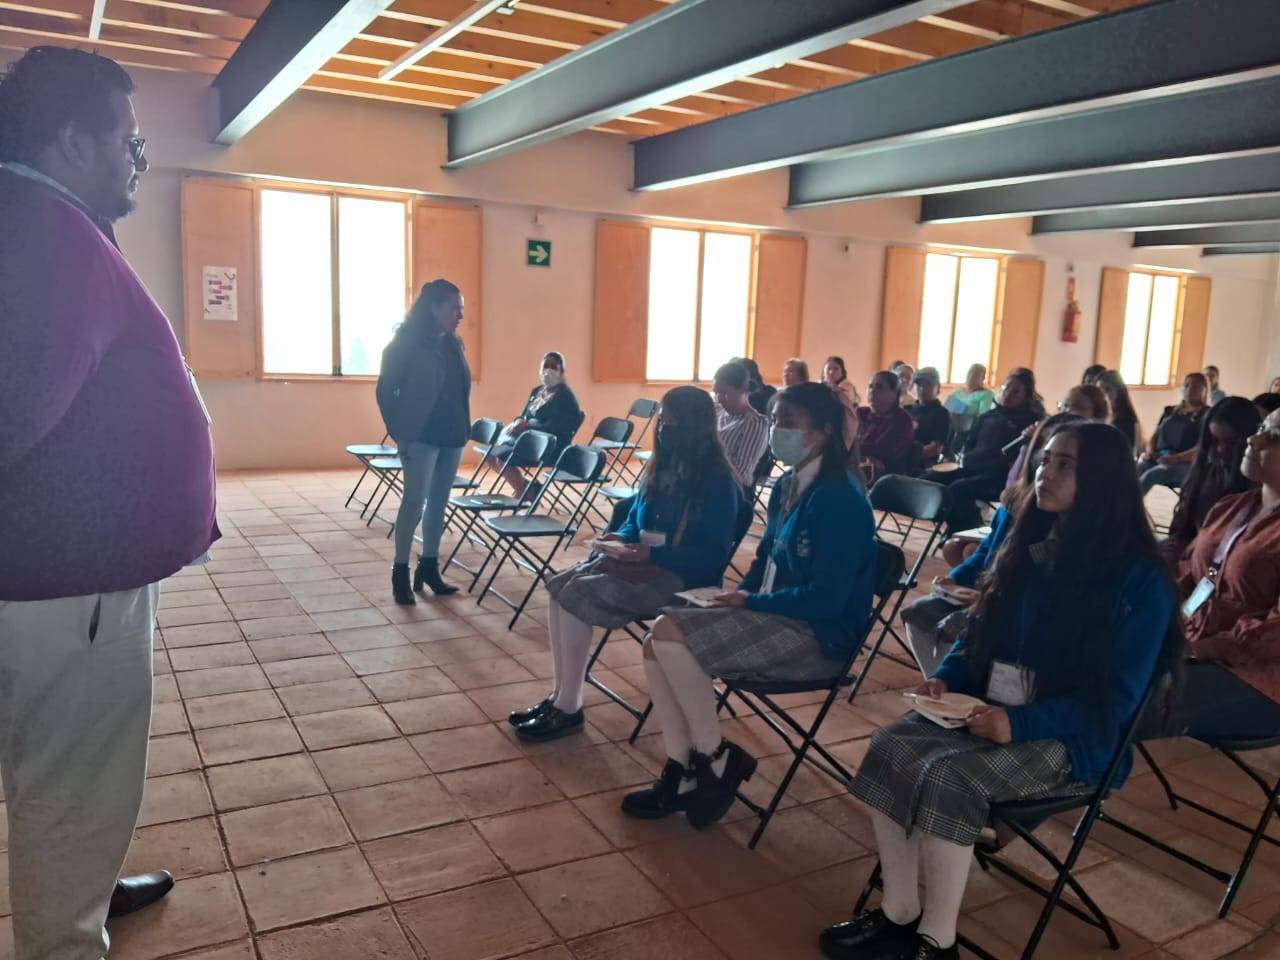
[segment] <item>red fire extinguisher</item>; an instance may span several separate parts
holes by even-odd
[[[1072,343],[1077,342],[1079,333],[1079,317],[1081,313],[1081,309],[1075,297],[1075,276],[1069,276],[1067,283],[1067,304],[1064,312],[1061,341]]]

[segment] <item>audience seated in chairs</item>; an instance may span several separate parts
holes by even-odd
[[[1225,497],[1212,508],[1178,568],[1178,585],[1186,618],[1189,651],[1194,661],[1187,666],[1183,703],[1187,734],[1202,739],[1258,738],[1280,734],[1280,412],[1273,412],[1249,439],[1241,468],[1246,479],[1259,483],[1261,488]]]
[[[988,370],[983,364],[972,364],[967,373],[964,387],[951,393],[944,404],[951,413],[976,417],[980,417],[995,405],[995,393],[985,386]]]
[[[694,386],[674,387],[663,398],[655,448],[626,521],[617,532],[599,538],[618,545],[552,577],[546,585],[550,594],[549,629],[555,676],[553,693],[529,709],[512,713],[509,718],[521,740],[548,741],[583,728],[582,698],[585,675],[592,645],[592,626],[617,629],[638,618],[652,618],[682,590],[719,585],[730,556],[739,504],[739,488],[716,436],[716,415],[710,396]]]
[[[882,869],[884,897],[881,907],[824,931],[820,943],[828,958],[957,958],[956,925],[976,841],[987,825],[990,805],[1039,795],[1083,792],[1100,781],[1155,673],[1174,668],[1183,652],[1174,599],[1143,504],[1127,441],[1107,424],[1085,423],[1065,426],[1049,442],[1031,495],[1017,507],[1012,527],[974,606],[973,622],[932,679],[916,690],[919,696],[935,698],[948,693],[976,695],[988,702],[971,709],[963,729],[946,729],[914,713],[876,732],[850,791],[869,806]],[[1131,760],[1118,771],[1116,786],[1127,776]],[[923,912],[918,891],[921,878],[926,890]]]
[[[789,387],[799,383],[805,383],[810,382],[810,378],[808,366],[804,360],[797,358],[791,358],[784,363],[782,373],[784,387]]]
[[[1201,425],[1208,410],[1208,383],[1204,375],[1197,371],[1185,376],[1180,403],[1165,408],[1137,466],[1141,485],[1144,495],[1157,485],[1179,488],[1186,478],[1196,457],[1201,431]]]
[[[943,556],[953,565],[947,576],[933,580],[934,594],[916,601],[904,608],[902,617],[912,652],[924,676],[930,678],[949,651],[953,642],[966,626],[968,602],[976,598],[979,577],[990,567],[1024,499],[1033,495],[1034,479],[1046,445],[1058,431],[1069,424],[1084,422],[1083,418],[1071,413],[1058,413],[1037,425],[1020,459],[1021,471],[1015,481],[1004,492],[991,524],[990,532],[978,543],[968,543],[972,550],[961,550],[962,544],[954,540],[948,542]]]
[[[1249,439],[1257,430],[1262,419],[1253,403],[1241,397],[1229,397],[1213,406],[1202,421],[1196,458],[1182,487],[1166,539],[1161,544],[1162,553],[1175,568],[1186,549],[1196,537],[1210,510],[1223,498],[1252,490],[1257,486],[1241,471]]]
[[[1109,416],[1109,404],[1104,393],[1097,386],[1079,385],[1071,388],[1064,399],[1058,405],[1058,412],[1072,414],[1081,419],[1107,423]],[[1023,444],[1020,449],[1006,479],[1006,492],[1020,483],[1024,475],[1028,453],[1031,448],[1030,444]],[[1022,436],[1029,441],[1044,420],[1026,427]],[[1034,474],[1035,464],[1033,463],[1030,473]],[[1045,437],[1040,446],[1049,439]]]
[[[717,431],[731,470],[741,492],[739,511],[734,533],[734,544],[739,543],[749,527],[753,516],[755,473],[768,447],[769,422],[767,417],[753,408],[748,397],[751,384],[749,372],[741,362],[732,361],[718,368],[714,375],[712,393],[717,406]]]
[[[1112,370],[1105,370],[1096,376],[1096,385],[1106,394],[1111,408],[1111,418],[1109,422],[1118,429],[1127,439],[1131,439],[1136,454],[1141,445],[1142,433],[1139,420],[1126,384],[1118,371]]]
[[[1280,408],[1280,393],[1269,392],[1258,395],[1253,399],[1253,403],[1264,417],[1273,411]]]
[[[720,819],[731,805],[739,785],[753,774],[757,762],[739,746],[721,739],[712,678],[801,680],[827,677],[838,670],[862,636],[871,607],[876,555],[871,508],[850,475],[841,430],[841,406],[830,390],[819,384],[800,384],[781,391],[775,400],[770,445],[775,456],[790,468],[774,487],[768,510],[768,525],[750,570],[736,592],[721,594],[710,608],[689,607],[665,609],[645,643],[644,666],[653,707],[661,722],[667,761],[657,782],[649,789],[625,796],[621,809],[630,816],[654,820],[683,810],[696,828]]]
[[[777,393],[777,389],[764,381],[759,367],[756,361],[750,358],[735,357],[729,362],[737,362],[746,367],[751,381],[749,392],[749,402],[756,411],[766,416],[769,412],[769,404],[773,396]]]
[[[922,367],[916,374],[913,383],[915,402],[904,408],[914,423],[914,436],[922,467],[936,463],[946,450],[951,434],[951,415],[938,399],[940,376],[934,367]]]
[[[997,405],[979,418],[969,434],[962,452],[961,469],[948,472],[930,472],[925,478],[948,485],[948,524],[951,532],[977,527],[983,522],[977,500],[996,502],[1003,492],[1014,456],[1005,450],[1029,426],[1039,419],[1029,403],[1036,394],[1034,378],[1028,370],[1012,372],[1002,387]]]
[[[1081,379],[1080,384],[1088,386],[1097,386],[1099,376],[1106,371],[1105,365],[1099,364],[1092,364],[1084,369]]]
[[[909,414],[901,407],[901,388],[897,375],[888,371],[880,371],[873,375],[868,385],[868,406],[857,409],[859,423],[858,446],[862,457],[873,475],[869,480],[887,473],[903,473],[908,471],[911,463],[915,433],[915,426]]]
[[[834,355],[827,358],[823,370],[823,383],[835,393],[843,408],[843,434],[846,446],[852,456],[858,449],[857,440],[860,428],[858,410],[861,400],[855,387],[848,378],[843,358]],[[858,468],[858,462],[855,460],[850,462],[854,468]]]
[[[556,437],[556,443],[547,453],[545,465],[553,465],[563,449],[572,442],[583,418],[577,399],[565,380],[566,373],[563,355],[555,351],[544,354],[540,367],[540,383],[531,390],[520,415],[505,427],[498,443],[490,453],[489,464],[492,470],[501,470],[519,434],[528,429],[540,430]],[[517,497],[524,497],[529,481],[516,467],[508,467],[501,475]]]

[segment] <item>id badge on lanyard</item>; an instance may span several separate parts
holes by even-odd
[[[1034,673],[1015,664],[996,659],[992,663],[985,699],[993,703],[1008,707],[1022,706],[1029,702],[1034,683]]]
[[[1209,566],[1207,574],[1198,583],[1181,608],[1181,615],[1188,620],[1213,597],[1216,591],[1216,580],[1231,551],[1248,526],[1250,518],[1246,517],[1239,526],[1221,541]]]

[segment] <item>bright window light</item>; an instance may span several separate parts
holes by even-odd
[[[956,303],[956,281],[959,262],[959,257],[932,253],[926,255],[921,316],[920,341],[918,360],[920,366],[931,366],[938,369],[943,378],[949,382],[951,335]]]
[[[688,381],[693,379],[698,299],[698,267],[699,233],[695,231],[655,228],[651,230],[646,378],[658,381]]]
[[[752,237],[746,235],[707,233],[704,240],[700,332],[698,358],[698,380],[711,381],[717,368],[732,357],[744,355],[747,336]]]
[[[333,374],[331,252],[331,209],[328,195],[268,190],[261,193],[261,260],[263,372],[279,374]]]
[[[1160,275],[1154,281],[1148,332],[1148,341],[1143,383],[1150,385],[1164,385],[1170,383],[1180,281],[1176,277]]]
[[[345,375],[375,375],[379,372],[381,353],[391,336],[395,325],[403,320],[406,308],[406,239],[405,206],[404,202],[345,197],[338,199],[339,229],[339,287],[341,371]]]
[[[945,383],[962,383],[970,366],[976,362],[990,368],[999,268],[999,260],[987,257],[972,257],[929,253],[925,260],[917,367],[931,366],[937,368]]]
[[[1129,273],[1121,354],[1120,372],[1127,385],[1143,384],[1148,322],[1152,296],[1153,278],[1150,274]]]

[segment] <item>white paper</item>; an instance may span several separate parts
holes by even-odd
[[[204,266],[202,272],[202,291],[203,319],[213,321],[225,321],[234,322],[238,320],[237,305],[237,269],[232,267]]]
[[[712,606],[713,599],[725,591],[718,587],[701,587],[675,593],[675,596],[685,600],[692,605],[703,608]]]

